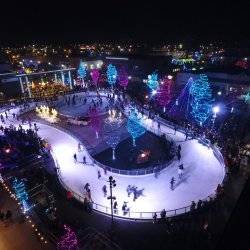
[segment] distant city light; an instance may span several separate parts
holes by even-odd
[[[217,92],[218,95],[222,95],[222,92],[220,91]]]

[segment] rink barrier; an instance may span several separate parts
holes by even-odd
[[[151,212],[140,212],[128,211],[124,214],[123,210],[117,209],[115,214],[115,211],[114,213],[114,217],[123,219],[136,220],[152,220],[155,213],[157,214],[157,218],[161,218],[161,212],[163,211]],[[60,171],[60,166],[55,156],[52,151],[51,153],[55,163],[58,177],[59,181],[63,188],[71,193],[72,193],[73,197],[82,203],[84,203],[85,197],[80,195],[67,186],[63,181],[63,178]],[[166,217],[173,217],[189,213],[190,211],[191,205],[188,206],[179,208],[171,210],[166,210]],[[110,216],[111,216],[111,208],[103,205],[92,202],[91,205],[92,205],[92,209],[105,215]],[[215,193],[211,195],[202,200],[203,201],[209,201],[213,200],[216,196]]]

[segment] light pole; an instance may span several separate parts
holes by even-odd
[[[113,200],[117,200],[115,199],[117,198],[112,195],[112,191],[113,187],[117,186],[116,185],[116,181],[112,178],[114,177],[110,176],[108,182],[109,182],[110,192],[110,196],[106,199],[110,199],[111,211],[111,221],[112,225],[114,221],[113,218]]]

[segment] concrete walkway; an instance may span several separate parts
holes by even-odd
[[[50,243],[45,244],[40,241],[35,234],[33,229],[30,224],[23,219],[18,209],[16,201],[12,199],[6,191],[0,186],[0,210],[5,213],[8,209],[13,213],[13,218],[11,222],[0,222],[0,249],[3,250],[42,250],[50,250],[54,249]]]

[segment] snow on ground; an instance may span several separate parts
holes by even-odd
[[[38,124],[39,130],[38,132],[40,136],[47,139],[51,145],[53,150],[53,154],[60,167],[61,180],[68,190],[72,191],[77,195],[83,196],[83,188],[87,181],[90,185],[91,193],[93,202],[102,206],[94,206],[97,210],[110,213],[110,200],[104,197],[102,190],[103,185],[108,186],[107,180],[111,174],[116,181],[117,185],[113,190],[113,194],[116,198],[118,203],[118,215],[124,217],[141,218],[152,218],[152,213],[146,212],[158,212],[163,209],[172,210],[189,206],[191,202],[206,198],[214,193],[218,184],[222,182],[225,174],[224,166],[218,161],[214,154],[212,149],[202,145],[196,140],[192,140],[184,141],[185,137],[182,133],[177,131],[175,136],[173,130],[167,126],[161,125],[161,130],[159,131],[156,123],[149,119],[145,119],[144,124],[148,129],[157,133],[165,133],[173,139],[178,144],[182,147],[181,153],[182,157],[180,163],[177,159],[169,166],[160,172],[158,179],[154,175],[134,176],[124,176],[108,172],[105,177],[104,171],[95,164],[94,165],[85,148],[82,152],[78,153],[78,141],[70,135],[58,129],[48,125]],[[129,198],[126,191],[127,185],[134,185],[138,187],[138,190],[143,190],[143,195],[139,197],[135,202],[132,194]],[[120,210],[124,201],[128,202],[128,206],[131,213],[124,216]],[[182,162],[184,165],[184,174],[181,180],[178,177],[177,169]],[[170,178],[175,177],[176,181],[174,190],[170,190]],[[73,153],[77,153],[78,162],[74,164]],[[83,154],[87,159],[87,164],[82,163]],[[102,177],[98,179],[97,170],[101,171]],[[185,209],[180,209],[176,213],[183,213]],[[168,216],[173,215],[174,211],[166,213]]]

